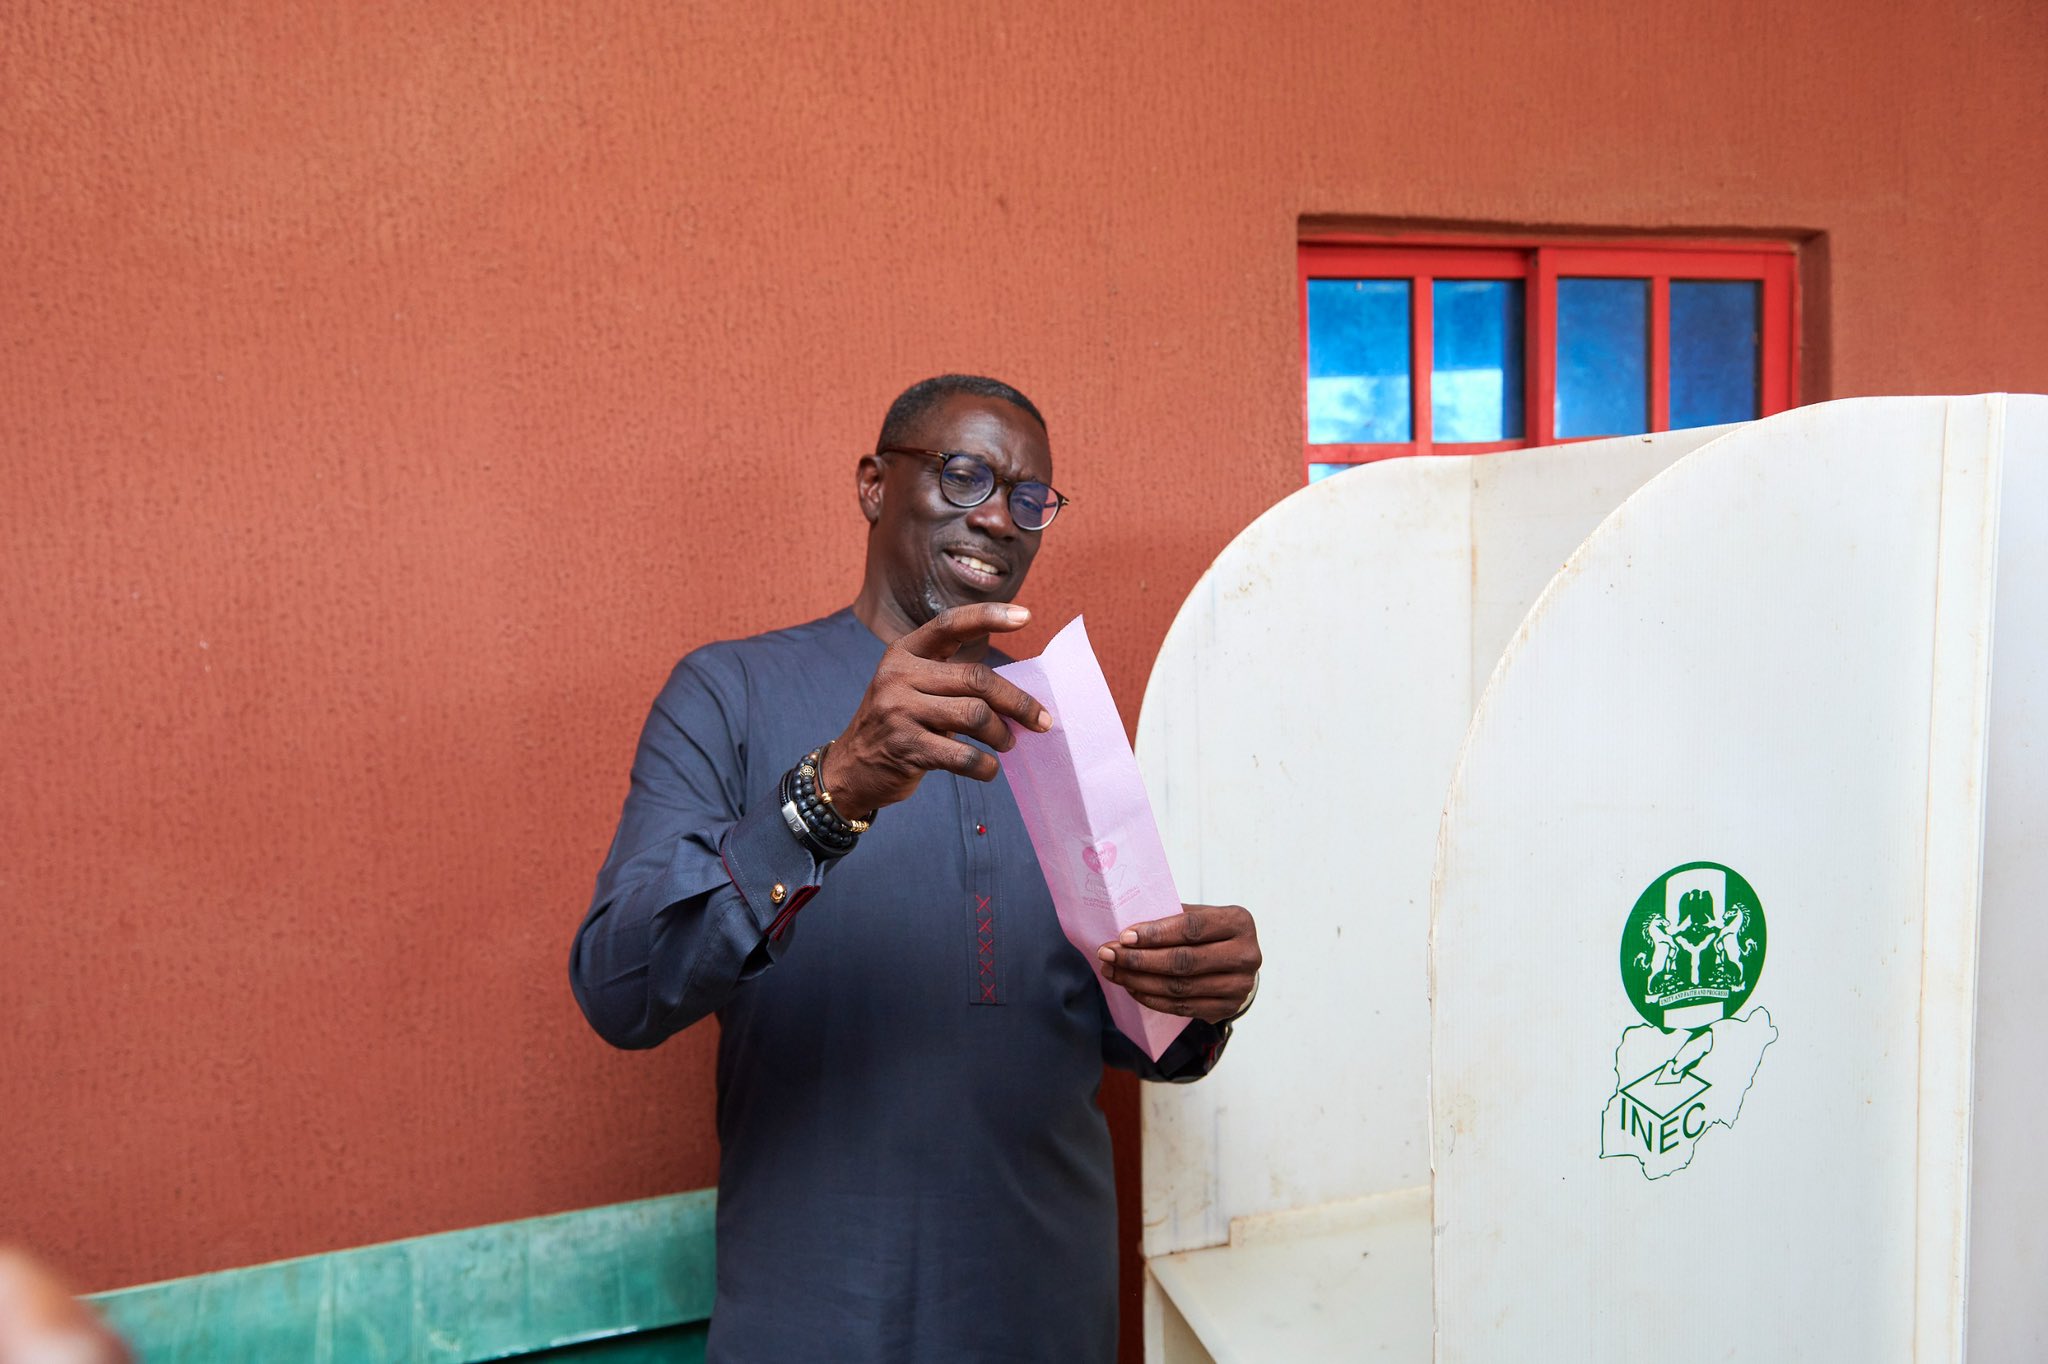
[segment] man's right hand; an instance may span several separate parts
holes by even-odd
[[[849,818],[867,818],[882,807],[909,798],[927,772],[944,770],[990,782],[1000,771],[996,758],[952,736],[968,735],[998,751],[1007,751],[1015,743],[1004,717],[1041,733],[1051,728],[1052,718],[1037,701],[981,663],[954,662],[953,655],[964,645],[993,633],[1018,630],[1031,618],[1027,609],[998,602],[951,607],[889,646],[851,722],[830,747],[820,779],[837,809]]]

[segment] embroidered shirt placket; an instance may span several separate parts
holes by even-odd
[[[995,901],[994,875],[997,837],[990,824],[988,789],[981,783],[956,778],[966,871],[966,906],[969,930],[969,1003],[973,1005],[999,1005],[1004,1002],[998,946],[998,907]]]

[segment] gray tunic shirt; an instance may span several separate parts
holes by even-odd
[[[1096,1097],[1104,1060],[1152,1079],[1194,1079],[1211,1067],[1228,1031],[1194,1021],[1156,1065],[1111,1025],[1091,963],[1066,942],[1008,786],[933,773],[909,800],[885,810],[849,857],[821,867],[789,833],[774,796],[783,771],[850,721],[884,651],[883,643],[846,609],[801,627],[698,649],[680,663],[656,701],[640,741],[620,826],[571,954],[571,984],[592,1027],[618,1047],[649,1047],[713,1011],[720,1017],[717,1124],[721,1143],[715,1300],[708,1357],[714,1361],[1110,1361],[1116,1349],[1115,1220],[1109,1137]]]

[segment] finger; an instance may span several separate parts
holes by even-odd
[[[927,734],[910,755],[915,766],[927,771],[947,771],[985,782],[993,781],[1000,771],[1000,765],[994,756],[970,745],[934,734]]]
[[[1147,949],[1119,945],[1106,945],[1097,956],[1123,970],[1129,970],[1162,976],[1200,976],[1234,972],[1247,974],[1256,969],[1258,964],[1248,946],[1234,939],[1218,943]]]
[[[1231,936],[1235,926],[1232,915],[1248,917],[1242,909],[1234,906],[1186,905],[1182,914],[1133,925],[1119,936],[1123,945],[1150,948],[1201,943]]]
[[[908,652],[919,657],[936,660],[948,659],[962,644],[995,632],[1015,631],[1029,621],[1030,613],[1026,608],[1004,603],[977,603],[948,608],[901,638],[897,643]]]
[[[1201,1018],[1211,1021],[1219,1021],[1236,1013],[1241,1006],[1242,1000],[1229,1001],[1132,994],[1134,998],[1143,1006],[1156,1012],[1188,1018]]]
[[[997,711],[1038,732],[1051,729],[1052,716],[1037,700],[984,664],[959,664],[948,662],[927,662],[908,676],[915,689],[929,695],[978,697]]]
[[[1105,967],[1104,978],[1134,994],[1167,998],[1230,1003],[1233,1008],[1251,992],[1254,977],[1250,974],[1233,972],[1193,977],[1166,976]]]
[[[928,697],[923,698],[917,714],[918,720],[935,733],[966,735],[977,739],[1000,752],[1008,751],[1015,743],[1014,733],[989,703],[978,697]]]

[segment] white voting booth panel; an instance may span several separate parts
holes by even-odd
[[[1977,1010],[1976,1070],[1967,1320],[1969,1359],[1980,1361],[2048,1361],[2048,1163],[2040,1154],[2048,1113],[2038,1075],[2040,1042],[2048,1017],[2041,985],[2042,967],[2048,963],[2048,913],[2042,912],[2042,887],[2048,887],[2048,418],[2048,400],[2014,398],[2008,408],[1995,615]]]
[[[1168,634],[1148,686],[1136,744],[1180,892],[1191,901],[1247,903],[1258,915],[1266,962],[1256,1018],[1239,1027],[1226,1064],[1198,1086],[1146,1086],[1143,1115],[1149,1353],[1157,1361],[1424,1358],[1429,1348],[1427,924],[1440,805],[1477,696],[1501,650],[1547,581],[1602,518],[1645,481],[1718,432],[1704,429],[1493,455],[1387,461],[1310,486],[1270,510],[1234,541],[1198,583]]]
[[[2041,991],[2048,757],[2041,707],[2048,676],[2048,398],[1862,399],[1800,410],[1735,429],[1640,490],[1584,544],[1520,628],[1475,716],[1443,818],[1431,957],[1436,1350],[1446,1364],[1494,1360],[2040,1360],[2048,1358],[2044,1183],[2035,1138],[2047,1116],[2033,1046],[2048,1018]]]

